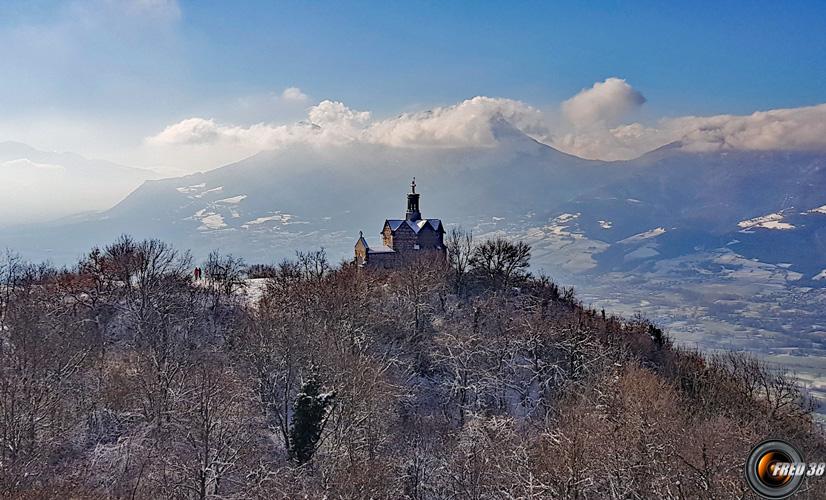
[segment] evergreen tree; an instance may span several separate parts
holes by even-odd
[[[297,395],[294,405],[294,410],[290,434],[289,452],[290,458],[302,464],[310,460],[315,450],[325,422],[328,408],[333,404],[335,393],[331,392],[322,393],[317,371],[314,366],[309,377],[302,385],[301,392]]]

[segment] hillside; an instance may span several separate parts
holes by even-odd
[[[163,496],[182,498],[491,498],[514,497],[598,498],[731,498],[747,494],[742,471],[749,448],[766,436],[787,438],[811,458],[826,454],[826,439],[813,423],[806,395],[782,374],[743,354],[708,357],[675,347],[661,330],[642,318],[622,318],[583,306],[570,290],[525,273],[521,261],[506,275],[478,260],[472,250],[450,254],[472,257],[466,272],[420,260],[389,274],[367,273],[351,266],[330,267],[323,252],[305,253],[270,270],[261,298],[251,304],[246,297],[242,262],[215,254],[205,265],[206,282],[192,283],[188,256],[158,241],[123,240],[91,253],[71,270],[62,271],[10,261],[3,262],[0,369],[4,381],[0,411],[0,492],[24,498],[155,498]],[[800,498],[822,498],[823,482],[810,482]]]

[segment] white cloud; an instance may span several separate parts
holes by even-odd
[[[548,128],[540,111],[522,102],[509,99],[484,97],[478,96],[453,106],[436,108],[430,111],[402,115],[396,118],[375,123],[370,128],[369,135],[371,142],[401,147],[415,147],[419,146],[444,147],[488,146],[495,144],[495,131],[493,127],[499,119],[533,137],[542,138],[549,136]]]
[[[289,125],[280,125],[264,123],[242,126],[218,124],[215,120],[195,117],[183,120],[167,127],[160,133],[146,139],[147,144],[154,146],[186,146],[211,148],[216,147],[235,149],[242,156],[263,150],[272,149],[296,143],[333,145],[349,142],[356,139],[358,131],[352,127],[345,126],[349,123],[345,117],[340,117],[338,122],[332,122],[334,126],[322,127],[314,123],[302,122]],[[335,119],[329,115],[326,119]]]
[[[168,126],[160,133],[148,139],[148,142],[154,144],[209,144],[213,143],[220,138],[219,126],[212,119],[194,118],[189,118],[172,125]]]
[[[287,87],[282,93],[280,97],[286,101],[297,102],[305,102],[308,100],[308,96],[297,87]]]
[[[308,117],[311,123],[329,129],[336,129],[348,135],[352,134],[356,131],[362,129],[370,123],[371,119],[371,113],[364,111],[355,111],[349,108],[342,103],[335,101],[325,100],[315,106],[311,107],[308,113]]]
[[[723,150],[803,150],[826,151],[826,103],[815,106],[764,111],[756,112],[750,115],[719,115],[703,117],[691,116],[662,119],[652,127],[637,123],[622,125],[613,128],[597,127],[577,131],[559,136],[552,145],[571,153],[589,158],[614,160],[633,158],[663,145],[679,141],[683,150],[691,152],[705,152]]]
[[[814,106],[756,112],[747,116],[727,115],[719,115],[707,117],[684,117],[662,121],[660,128],[669,136],[681,141],[684,149],[692,151],[710,151],[724,149],[757,150],[826,150],[826,104]]]
[[[352,110],[340,102],[325,100],[308,110],[308,120],[289,125],[260,123],[249,126],[223,125],[212,119],[190,118],[168,126],[158,134],[147,139],[148,144],[158,146],[181,145],[236,145],[251,149],[271,149],[290,144],[301,143],[320,145],[336,145],[355,141],[399,147],[447,147],[488,146],[495,143],[493,126],[500,118],[530,135],[544,137],[548,133],[541,112],[521,102],[507,99],[476,97],[453,106],[443,107],[420,113],[406,113],[394,118],[375,121],[369,112]]]
[[[572,154],[587,158],[609,160],[631,159],[668,143],[680,141],[686,151],[709,151],[725,149],[756,150],[826,150],[826,105],[758,112],[747,116],[730,115],[666,118],[652,124],[633,123],[617,124],[617,120],[645,100],[622,79],[609,78],[565,101],[563,109],[569,123],[551,135],[548,116],[524,102],[503,98],[475,97],[451,106],[438,107],[428,111],[409,113],[386,119],[375,119],[370,112],[351,109],[341,102],[326,100],[308,109],[306,119],[292,124],[258,123],[250,125],[225,124],[209,118],[192,117],[168,126],[158,134],[145,140],[148,145],[172,153],[175,147],[187,146],[189,154],[210,152],[223,163],[266,149],[275,149],[292,144],[305,144],[320,147],[358,142],[404,148],[446,148],[490,146],[496,144],[498,123],[505,122],[534,138]]]
[[[590,88],[584,89],[571,98],[562,103],[562,109],[565,116],[576,128],[583,128],[601,124],[608,125],[615,124],[626,115],[646,102],[645,97],[631,86],[623,79],[612,77],[602,82],[597,82]]]

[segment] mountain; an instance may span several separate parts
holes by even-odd
[[[494,217],[522,217],[542,207],[544,213],[568,198],[570,192],[580,192],[590,187],[592,172],[609,179],[618,179],[624,174],[607,163],[588,161],[564,154],[529,138],[503,123],[496,128],[499,141],[496,146],[459,149],[418,149],[359,144],[323,149],[301,146],[262,153],[223,168],[177,178],[148,181],[108,211],[79,222],[49,224],[48,233],[60,234],[64,252],[42,252],[44,226],[8,231],[5,236],[23,252],[57,260],[69,259],[93,242],[105,242],[125,231],[141,237],[160,237],[193,249],[196,255],[204,255],[211,247],[236,252],[251,260],[268,261],[292,254],[295,249],[324,245],[335,257],[349,256],[359,229],[369,235],[378,233],[385,218],[403,215],[405,195],[412,177],[416,175],[423,194],[423,209],[426,214],[469,225],[495,221]]]
[[[537,244],[536,265],[577,275],[644,269],[661,260],[717,248],[734,250],[745,257],[782,265],[814,283],[826,264],[826,201],[818,186],[826,186],[826,155],[819,153],[726,151],[709,153],[688,153],[677,142],[633,160],[616,162],[590,161],[571,156],[533,140],[500,119],[490,124],[497,140],[494,146],[466,148],[400,148],[360,143],[324,148],[303,145],[263,153],[209,172],[146,182],[107,212],[48,225],[48,234],[64,234],[64,252],[43,252],[37,257],[70,258],[91,244],[105,242],[126,231],[139,237],[160,237],[192,249],[198,257],[217,247],[256,261],[268,261],[290,255],[297,248],[324,246],[336,257],[349,257],[358,231],[375,236],[385,218],[401,216],[410,179],[416,175],[422,194],[423,213],[483,233],[504,232],[521,235]],[[4,156],[26,156],[37,162],[70,166],[87,181],[91,192],[104,175],[135,179],[143,172],[81,159],[72,155],[35,156],[31,149]],[[43,225],[5,232],[25,254],[42,248]]]
[[[749,258],[776,264],[790,264],[786,267],[802,274],[802,279],[811,280],[826,267],[826,218],[822,206],[826,204],[826,196],[819,187],[826,186],[826,154],[805,152],[755,152],[733,151],[709,153],[686,153],[676,143],[616,167],[628,170],[629,175],[617,181],[607,182],[562,204],[559,209],[572,215],[569,230],[611,245],[596,257],[597,271],[632,270],[660,260],[717,248],[728,248]]]
[[[534,140],[499,119],[490,124],[497,142],[489,146],[461,148],[405,148],[359,143],[322,148],[305,144],[264,152],[219,169],[176,178],[147,181],[112,208],[101,213],[39,225],[0,230],[0,240],[30,258],[69,262],[93,244],[105,244],[125,232],[140,238],[162,238],[202,259],[212,248],[233,253],[253,262],[273,262],[293,255],[295,250],[325,247],[334,260],[350,258],[360,229],[374,243],[385,219],[403,216],[410,178],[416,177],[423,215],[471,229],[478,238],[501,233],[527,240],[533,247],[532,266],[564,284],[575,284],[588,303],[631,315],[638,311],[669,327],[680,341],[706,348],[750,348],[788,364],[790,355],[824,356],[826,314],[826,158],[823,152],[742,151],[689,152],[677,142],[630,161],[604,162],[576,158]],[[826,367],[809,364],[796,367],[826,389]]]
[[[15,142],[1,142],[0,147],[0,226],[5,226],[42,221],[86,211],[104,210],[121,200],[144,181],[158,176],[153,172],[124,166],[101,160],[92,160],[73,153],[41,151],[24,144]]]
[[[782,265],[813,280],[826,265],[826,197],[818,187],[826,185],[826,156],[821,153],[722,151],[706,153],[687,153],[680,143],[670,144],[632,161],[606,162],[583,160],[533,140],[500,118],[489,123],[496,141],[493,146],[465,148],[400,148],[360,143],[325,148],[303,145],[263,153],[209,172],[146,182],[107,212],[49,225],[49,233],[66,232],[66,251],[75,252],[128,231],[138,236],[167,238],[202,255],[215,247],[239,253],[251,260],[267,261],[290,254],[296,248],[323,245],[335,256],[348,257],[357,231],[375,235],[386,217],[401,216],[410,177],[418,177],[424,213],[485,233],[497,232],[522,233],[540,244],[549,243],[554,255],[536,263],[575,274],[633,270],[663,259],[692,254],[702,249],[729,248],[749,258]],[[63,188],[78,195],[100,190],[99,184],[116,182],[124,191],[148,172],[62,153],[43,153],[18,143],[0,143],[0,162],[45,165],[58,165],[71,177],[83,180],[84,192]],[[24,244],[23,252],[41,246],[38,226],[6,234]],[[110,187],[105,195],[115,199],[117,189]]]

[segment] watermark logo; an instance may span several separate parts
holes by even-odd
[[[781,499],[790,496],[800,487],[805,476],[823,475],[825,465],[815,463],[809,464],[805,463],[799,451],[789,443],[781,440],[768,440],[760,443],[752,450],[747,459],[745,473],[747,482],[754,492],[764,498],[771,499]]]

